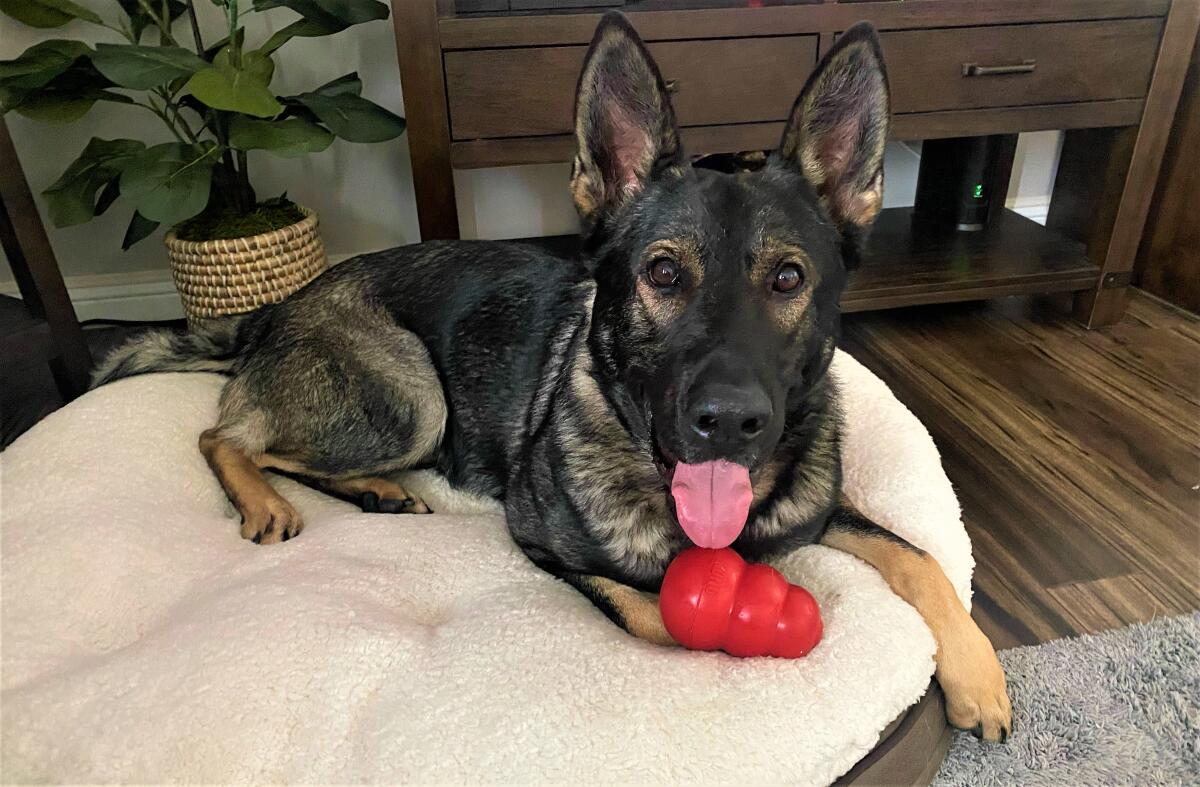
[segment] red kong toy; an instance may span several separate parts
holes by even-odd
[[[673,638],[686,648],[698,650],[721,650],[738,657],[769,655],[782,658],[796,658],[806,655],[822,639],[823,627],[817,602],[805,588],[789,584],[779,572],[764,564],[748,564],[732,549],[707,549],[698,547],[686,550],[677,556],[667,569],[660,591],[660,610],[664,624]]]

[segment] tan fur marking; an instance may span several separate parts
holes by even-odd
[[[648,245],[642,256],[642,266],[646,267],[659,257],[667,257],[676,263],[681,270],[682,288],[677,292],[665,293],[646,280],[645,275],[639,275],[636,286],[639,299],[648,318],[656,325],[662,327],[678,317],[703,281],[705,272],[699,246],[694,239],[686,237],[658,240]]]
[[[776,320],[785,331],[794,331],[803,325],[815,289],[819,282],[819,270],[811,261],[805,250],[797,245],[773,237],[760,237],[752,252],[752,262],[749,274],[751,283],[757,287],[770,288],[773,275],[780,266],[789,262],[797,264],[802,272],[805,280],[791,297],[772,299],[773,312]]]
[[[620,614],[629,633],[639,638],[661,646],[674,646],[678,644],[667,631],[662,621],[656,597],[641,592],[631,587],[603,577],[590,577],[588,582],[597,593],[604,596]]]
[[[658,257],[668,257],[679,265],[689,287],[698,287],[702,283],[705,273],[700,247],[694,238],[684,236],[675,238],[660,239],[649,244],[642,255],[643,265],[648,265]]]
[[[790,486],[770,510],[755,517],[747,525],[747,534],[755,538],[766,539],[774,537],[801,522],[812,522],[829,508],[840,465],[840,458],[837,448],[837,435],[840,422],[835,413],[829,413],[824,417],[816,434],[804,445],[786,449],[806,452],[802,464],[803,470],[791,479]],[[761,503],[774,489],[784,466],[784,462],[773,462],[764,466],[754,477],[752,483],[755,504]]]
[[[199,445],[201,451],[229,498],[242,516],[241,536],[246,539],[259,539],[261,544],[273,544],[296,535],[304,528],[300,513],[268,483],[256,461],[229,441],[218,436],[215,430],[209,430],[201,434]]]
[[[605,399],[593,377],[589,350],[581,344],[572,362],[569,384],[581,411],[564,422],[565,474],[582,510],[587,511],[586,525],[596,532],[612,559],[629,572],[649,575],[663,571],[672,554],[684,543],[682,532],[672,524],[662,481],[650,457],[650,445],[637,443],[623,427]]]
[[[829,530],[822,540],[823,544],[855,556],[877,569],[894,592],[917,610],[931,630],[937,644],[936,676],[946,696],[948,718],[951,724],[962,729],[981,727],[984,738],[990,741],[1002,740],[1011,728],[1011,706],[1007,694],[1004,674],[991,644],[964,608],[937,561],[931,556],[888,539],[844,530]]]
[[[588,175],[578,155],[575,160],[569,186],[575,206],[580,215],[586,219],[594,218],[601,208],[600,197],[602,193],[602,187],[593,182],[593,178]]]
[[[854,196],[846,201],[846,219],[851,222],[860,226],[867,226],[872,223],[882,209],[883,199],[883,174],[881,170],[874,178],[869,189]]]

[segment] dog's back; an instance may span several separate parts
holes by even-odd
[[[390,447],[399,457],[408,452],[396,448],[412,426],[388,420],[413,421],[412,415],[396,410],[394,384],[410,399],[425,385],[438,386],[420,399],[443,398],[436,452],[419,451],[421,461],[436,464],[453,483],[481,494],[501,495],[514,449],[529,427],[539,389],[553,384],[543,380],[548,357],[563,347],[586,320],[592,284],[581,264],[523,244],[476,241],[442,241],[417,244],[361,255],[336,266],[284,301],[246,316],[210,321],[191,333],[157,330],[146,332],[111,354],[96,371],[94,386],[133,375],[163,371],[208,371],[238,376],[223,398],[227,410],[251,394],[260,403],[253,411],[292,421],[287,430],[309,455],[330,454],[331,460],[313,458],[305,469],[324,476],[363,470],[375,454]],[[398,439],[380,440],[358,428],[347,428],[358,412],[373,414],[383,433],[392,428]],[[319,414],[303,403],[324,387],[335,387],[339,395],[323,398]]]

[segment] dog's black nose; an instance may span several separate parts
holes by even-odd
[[[770,420],[773,413],[771,401],[759,386],[737,386],[722,384],[709,384],[693,392],[691,397],[692,403],[688,411],[688,418],[694,432],[718,450],[734,450],[742,447],[760,436]]]

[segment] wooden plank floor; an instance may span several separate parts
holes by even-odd
[[[976,556],[974,616],[1001,649],[1200,609],[1200,319],[1139,292],[1121,324],[1089,332],[1068,319],[1062,303],[1016,299],[845,316],[845,348],[884,379],[928,427],[941,451],[946,471],[957,489]]]

